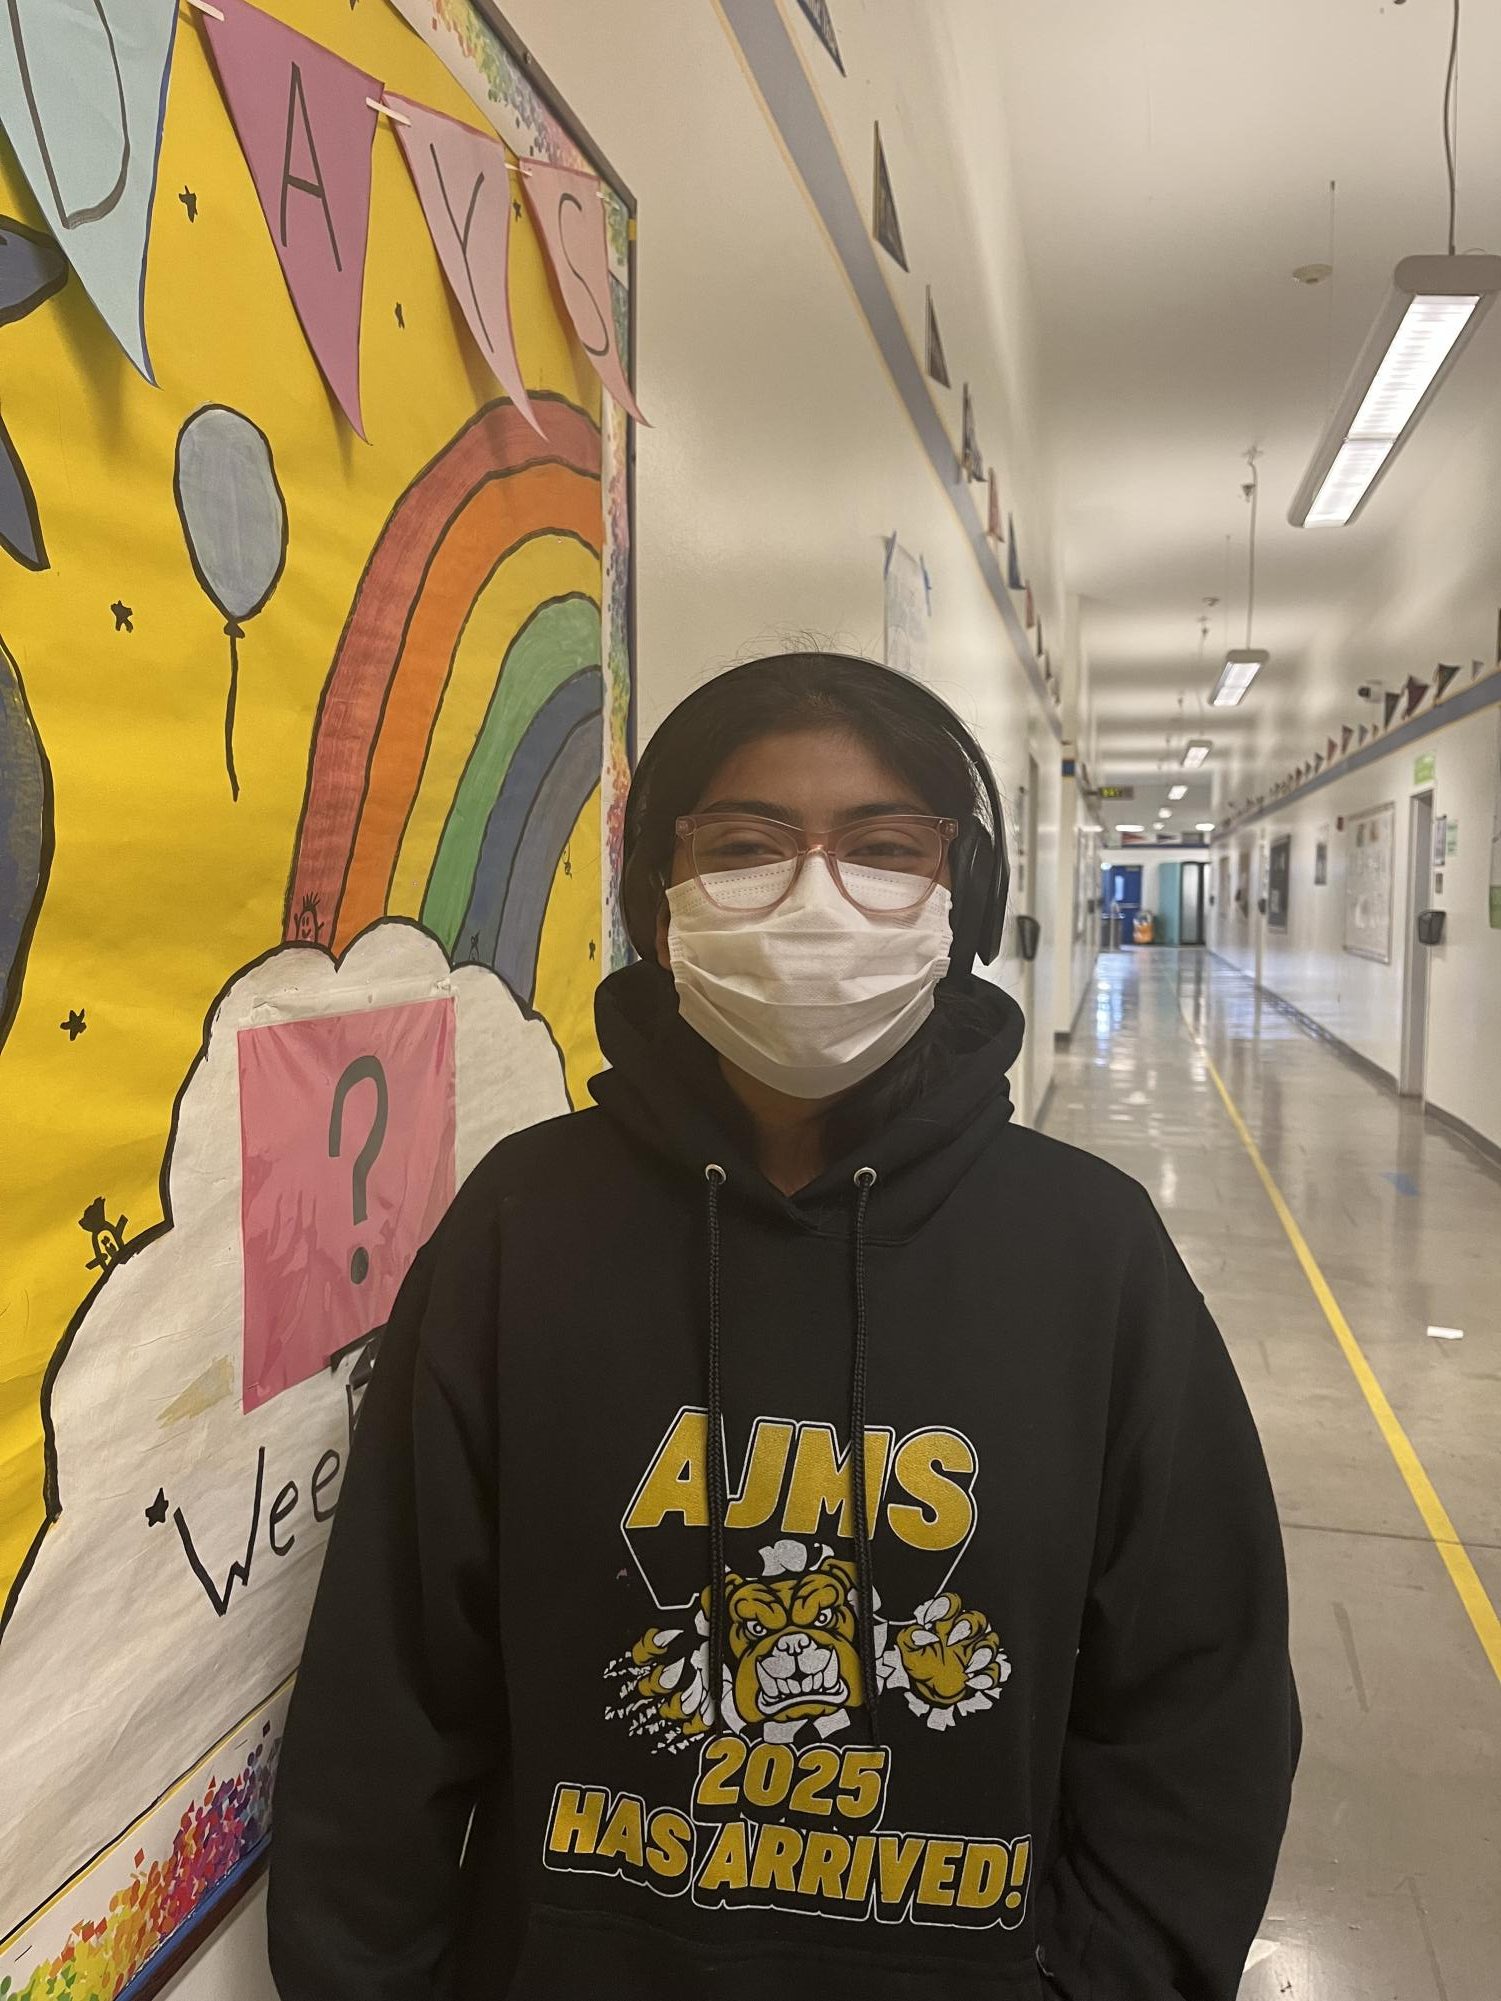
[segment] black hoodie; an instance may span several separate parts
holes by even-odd
[[[599,1107],[508,1138],[471,1176],[401,1291],[366,1395],[280,1760],[270,1904],[272,1966],[284,2001],[663,2001],[994,1996],[1109,2001],[1230,2001],[1271,1884],[1298,1743],[1279,1529],[1254,1425],[1218,1332],[1141,1188],[1102,1162],[1011,1123],[1005,1075],[1021,1041],[1020,1010],[996,988],[969,982],[986,1026],[908,1111],[790,1200],[772,1189],[707,1108],[665,975],[641,965],[601,988]],[[863,1435],[868,1538],[857,1535],[851,1439]],[[722,1412],[723,1459],[707,1451],[709,1408]],[[708,1586],[722,1550],[721,1613]]]

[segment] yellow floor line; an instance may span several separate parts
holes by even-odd
[[[1199,1050],[1229,1118],[1249,1156],[1307,1280],[1340,1347],[1451,1580],[1492,1669],[1501,1682],[1501,1621],[1443,1504],[1368,1361],[1222,1077],[1180,1002],[1179,1009],[1189,1034]]]

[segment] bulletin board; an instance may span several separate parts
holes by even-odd
[[[1392,951],[1392,911],[1395,871],[1395,803],[1389,802],[1348,817],[1346,829],[1344,948],[1347,953],[1389,964]]]
[[[470,1168],[504,1134],[578,1104],[594,1069],[593,988],[627,951],[615,900],[633,713],[631,391],[607,392],[605,359],[632,365],[634,204],[487,6],[222,0],[223,22],[152,0],[58,8],[68,62],[25,79],[50,137],[51,196],[6,111],[0,161],[0,1303],[0,1997],[144,1995],[259,1864],[285,1707],[378,1328],[411,1257]],[[463,298],[403,139],[435,118],[473,128],[454,145],[488,147],[510,214],[502,267]],[[320,298],[282,245],[254,165],[255,131],[288,28],[308,38],[275,128],[323,137],[276,168],[345,252]],[[137,120],[112,199],[150,223],[139,273],[86,265],[85,232],[49,227],[49,200],[83,213],[72,140],[94,143],[115,117]],[[609,333],[585,339],[542,195],[566,187],[575,262],[598,248]],[[368,111],[368,163],[322,123],[325,89]],[[0,16],[0,107],[14,105],[22,50]],[[507,290],[518,378],[486,348]],[[125,79],[100,116],[89,113],[106,58]],[[350,258],[347,222],[367,202],[363,270]]]

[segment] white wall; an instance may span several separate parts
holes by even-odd
[[[933,584],[932,682],[978,729],[1014,809],[1033,756],[1039,769],[1038,840],[1015,899],[1057,933],[1060,747],[1020,665],[944,487],[929,464],[841,268],[716,8],[620,0],[606,9],[578,0],[508,0],[505,13],[638,199],[638,395],[653,427],[638,434],[638,637],[643,737],[677,699],[717,668],[806,633],[880,657],[883,646],[882,537],[893,532],[926,562]],[[869,212],[873,121],[879,118],[912,272],[881,256],[885,279],[921,356],[926,284],[933,287],[953,388],[930,385],[958,449],[962,381],[971,382],[981,444],[1016,526],[1056,667],[1070,673],[1064,607],[1052,564],[1052,504],[1035,427],[1038,403],[1027,277],[1011,211],[1005,140],[990,79],[1000,59],[996,22],[980,0],[931,9],[914,0],[849,0],[836,15],[847,76],[842,79],[793,4],[782,10],[824,108],[863,211]],[[1000,973],[1037,1026],[1026,1066],[1030,1114],[1050,1081],[1057,1002],[1051,951],[1025,973],[1009,949]]]
[[[1501,710],[1493,706],[1445,727],[1305,797],[1214,846],[1216,882],[1219,854],[1250,855],[1253,881],[1250,917],[1217,904],[1211,913],[1210,944],[1230,962],[1254,977],[1259,938],[1262,982],[1392,1077],[1399,1075],[1405,953],[1427,950],[1430,962],[1427,1099],[1501,1146],[1501,930],[1491,930],[1488,919],[1490,848],[1501,765]],[[1390,965],[1355,956],[1343,950],[1348,829],[1339,831],[1338,819],[1388,801],[1396,802],[1392,953]],[[1411,942],[1407,925],[1409,800],[1428,785],[1414,782],[1414,758],[1421,752],[1435,758],[1434,813],[1458,824],[1458,849],[1443,871],[1444,885],[1433,904],[1447,911],[1445,943],[1429,949]],[[1267,844],[1286,833],[1292,837],[1288,930],[1270,931],[1257,910]],[[1328,826],[1328,886],[1313,884],[1315,843]]]

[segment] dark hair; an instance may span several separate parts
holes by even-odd
[[[764,658],[727,671],[689,695],[661,724],[632,786],[625,815],[622,906],[630,939],[643,957],[652,955],[660,901],[670,876],[677,818],[693,811],[713,775],[737,749],[764,736],[815,730],[841,731],[860,741],[911,787],[931,812],[954,819],[964,829],[981,815],[985,804],[970,757],[940,721],[936,703],[932,718],[914,706],[891,671],[854,656],[822,652],[796,652]]]
[[[908,785],[930,810],[960,823],[960,841],[978,825],[991,832],[987,794],[962,738],[944,725],[942,704],[919,705],[892,671],[856,656],[806,651],[770,656],[726,671],[687,697],[660,725],[641,764],[626,807],[621,899],[628,935],[643,958],[655,959],[658,915],[671,871],[678,817],[692,812],[714,774],[735,751],[764,736],[815,730],[843,731],[866,746]],[[918,1037],[831,1113],[828,1138],[835,1153],[915,1102],[951,1063],[956,1053],[984,1032],[985,1012],[970,983],[968,963],[958,964],[939,990],[934,1013]]]

